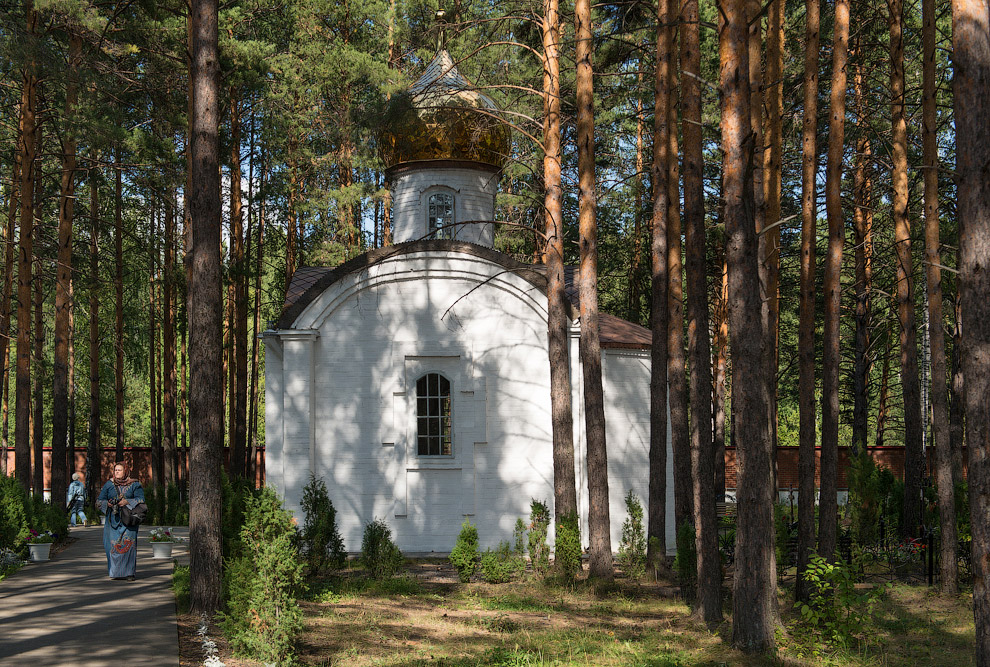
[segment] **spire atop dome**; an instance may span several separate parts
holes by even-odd
[[[403,93],[394,97],[390,102],[384,126],[380,135],[379,150],[386,169],[402,163],[426,160],[464,160],[478,162],[502,168],[507,160],[510,134],[508,127],[498,117],[500,110],[493,100],[481,92],[457,70],[456,64],[448,51],[441,46],[434,58],[418,80]]]

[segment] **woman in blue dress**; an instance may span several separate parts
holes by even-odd
[[[104,526],[103,539],[108,565],[108,571],[110,579],[126,579],[133,582],[136,572],[137,542],[138,529],[129,529],[123,524],[119,515],[119,507],[126,505],[133,506],[146,500],[140,482],[128,476],[126,465],[122,462],[116,462],[113,469],[113,477],[104,484],[97,499],[97,506],[106,516]]]

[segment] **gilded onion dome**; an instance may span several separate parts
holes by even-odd
[[[384,125],[379,137],[379,153],[386,169],[408,162],[428,160],[465,160],[484,163],[500,168],[507,162],[510,137],[509,127],[498,119],[499,109],[493,100],[480,92],[458,71],[452,58],[446,49],[441,49],[419,79],[409,89],[390,100]]]

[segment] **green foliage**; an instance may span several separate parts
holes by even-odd
[[[44,501],[41,496],[33,496],[31,514],[29,521],[33,529],[40,532],[47,531],[53,533],[57,539],[62,539],[67,536],[69,528],[69,519],[67,514],[61,506]]]
[[[151,525],[167,525],[165,520],[166,506],[165,490],[163,486],[159,485],[149,485],[145,490],[145,502],[148,507],[148,513],[145,522]]]
[[[29,534],[30,505],[27,494],[17,480],[13,476],[0,475],[0,548],[8,548],[23,556],[24,542]]]
[[[879,531],[881,520],[886,524],[888,536],[896,532],[900,516],[903,499],[903,484],[898,482],[889,468],[878,466],[866,452],[861,452],[859,456],[851,459],[848,473],[849,485],[849,509],[853,539],[860,545],[874,545],[882,538]]]
[[[647,543],[643,520],[644,513],[641,503],[634,493],[630,490],[625,498],[625,502],[628,515],[622,526],[622,531],[618,553],[618,561],[626,575],[632,578],[639,578],[644,574],[646,563],[646,551]]]
[[[873,609],[882,598],[886,590],[883,586],[863,591],[856,590],[852,569],[841,561],[833,563],[818,555],[813,555],[804,575],[810,591],[809,602],[799,602],[794,606],[800,613],[799,629],[816,637],[820,640],[836,645],[847,646],[864,631],[873,619]]]
[[[224,631],[236,652],[261,661],[285,664],[291,662],[295,637],[302,628],[302,613],[295,600],[303,590],[303,566],[296,560],[295,530],[290,512],[284,509],[281,500],[272,489],[265,487],[257,493],[245,495],[244,524],[240,534],[241,555],[226,564],[225,582],[228,610],[221,618]]]
[[[525,570],[525,561],[509,542],[502,541],[495,550],[487,549],[481,557],[480,568],[484,580],[489,583],[503,583],[509,581],[517,574]]]
[[[796,538],[797,532],[796,524],[792,526],[790,519],[790,506],[778,502],[775,506],[774,520],[775,524],[775,543],[776,563],[778,575],[783,574],[793,563],[792,555],[790,548],[792,538]]]
[[[477,567],[479,555],[479,540],[476,526],[470,523],[469,519],[465,518],[454,547],[450,554],[449,559],[451,563],[457,571],[461,582],[469,582]]]
[[[546,503],[533,499],[531,503],[531,511],[528,538],[528,543],[530,558],[534,571],[541,577],[546,577],[550,570],[550,548],[547,543],[550,521],[550,513]]]
[[[245,514],[247,506],[251,501],[254,490],[246,480],[228,477],[225,471],[222,471],[221,486],[221,502],[222,506],[221,519],[222,551],[225,560],[239,557],[241,553],[241,535],[245,520]]]
[[[165,492],[165,498],[164,525],[171,526],[184,525],[188,525],[188,516],[189,512],[188,503],[182,503],[180,499],[180,494],[177,485],[173,483],[169,483]]]
[[[401,552],[392,540],[390,529],[383,519],[376,519],[366,526],[362,541],[362,551],[361,562],[375,580],[382,580],[393,576],[403,564],[403,558]]]
[[[678,529],[676,536],[677,551],[674,562],[674,566],[684,597],[688,599],[693,599],[697,580],[697,558],[695,529],[691,523],[685,521]]]
[[[557,575],[564,581],[573,581],[581,567],[581,557],[582,553],[578,517],[574,511],[561,517],[561,521],[556,526],[555,553],[554,564]]]
[[[346,554],[343,541],[336,524],[336,511],[329,497],[326,486],[322,479],[317,479],[311,472],[309,483],[304,487],[301,505],[304,516],[304,524],[301,533],[301,546],[308,559],[311,574],[318,574],[326,568],[341,569],[346,563]]]
[[[178,565],[173,569],[172,578],[172,589],[175,597],[177,613],[181,614],[188,613],[190,604],[190,575],[189,566]]]

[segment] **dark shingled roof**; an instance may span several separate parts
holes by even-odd
[[[294,273],[288,289],[282,313],[277,323],[277,328],[289,328],[307,306],[332,284],[344,276],[371,266],[386,259],[412,253],[428,251],[447,251],[468,254],[491,261],[522,277],[546,294],[545,266],[521,263],[504,254],[483,246],[458,241],[442,240],[426,240],[399,244],[373,250],[358,256],[334,268],[322,267],[300,267]],[[610,314],[599,313],[600,340],[603,348],[647,349],[651,346],[651,333],[648,329]],[[571,306],[570,317],[577,318],[579,300],[576,279],[577,267],[565,267],[565,294]]]

